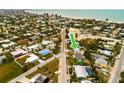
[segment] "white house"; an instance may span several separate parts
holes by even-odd
[[[101,30],[101,27],[97,26],[92,29],[96,30]]]
[[[85,78],[88,76],[89,76],[87,72],[86,71],[85,66],[76,65],[75,67],[74,65],[75,72],[77,77],[80,78],[82,77]]]
[[[8,48],[16,44],[14,43],[16,42],[11,42],[9,43],[0,45],[4,48]]]
[[[113,45],[113,46],[117,43],[115,42],[107,42],[108,45]]]
[[[27,51],[20,49],[16,49],[18,50],[12,52],[10,53],[14,56],[13,57],[17,58],[28,53]]]
[[[54,44],[53,43],[52,41],[44,40],[42,41],[42,45]]]
[[[40,74],[36,74],[30,81],[32,83],[44,83],[47,78],[48,77]]]
[[[41,45],[40,44],[37,44],[33,45],[26,48],[30,51],[32,51],[32,49],[36,50],[40,49]]]
[[[106,50],[110,50],[110,51],[114,49],[115,48],[111,46],[113,45],[104,45],[104,47]]]
[[[112,52],[107,50],[101,50],[99,49],[97,50],[101,53],[99,54],[103,54],[107,56],[112,56]]]
[[[26,63],[28,62],[32,63],[30,62],[35,62],[39,60],[39,57],[35,56],[37,55],[31,54],[27,56],[29,56],[29,58],[27,58]]]
[[[95,58],[95,64],[98,65],[103,66],[101,67],[106,67],[107,65],[107,59],[106,61],[107,57],[103,55],[95,54],[92,53],[92,54]]]
[[[9,43],[11,41],[7,39],[5,40],[0,41],[0,43]]]

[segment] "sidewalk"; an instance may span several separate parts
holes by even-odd
[[[108,83],[117,83],[117,80],[118,82],[120,75],[119,77],[121,70],[122,72],[122,68],[124,63],[123,58],[123,56],[124,52],[123,54],[124,50],[124,45],[123,47],[124,43],[124,40],[123,43],[119,56],[119,60],[118,58],[115,62],[115,64],[111,72],[111,75],[109,80]]]
[[[116,60],[114,67],[112,68],[111,75],[109,79],[108,83],[112,83],[112,81],[114,77],[116,71],[117,65],[118,67],[119,60]]]

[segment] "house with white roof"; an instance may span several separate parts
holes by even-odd
[[[101,67],[106,67],[108,63],[106,59],[107,59],[107,57],[103,55],[96,54],[92,53],[93,57],[94,55],[95,60],[95,64],[98,65],[103,66]]]
[[[26,63],[28,62],[33,63],[31,62],[35,62],[39,60],[39,57],[35,56],[37,55],[31,54],[27,56],[29,56],[29,58],[27,58]]]
[[[19,37],[14,35],[13,37],[14,39],[18,39]]]
[[[9,43],[0,45],[4,48],[8,48],[16,44],[14,43],[16,42],[11,42]]]
[[[107,42],[108,45],[113,45],[113,46],[117,43],[115,42]]]
[[[98,52],[101,54],[103,54],[107,56],[112,56],[113,54],[111,51],[107,50],[102,50],[98,49]]]
[[[75,71],[77,78],[87,78],[87,76],[89,76],[87,72],[86,71],[85,66],[75,65],[77,66],[74,66]]]
[[[42,46],[43,45],[53,44],[53,41],[43,40],[42,42]]]
[[[14,51],[10,53],[12,54],[14,58],[17,58],[28,53],[28,52],[22,49],[17,49]]]
[[[31,51],[34,50],[38,50],[42,47],[41,46],[40,44],[37,44],[27,47],[27,50]]]
[[[97,30],[101,30],[101,27],[97,26],[96,26],[92,29]]]
[[[110,51],[114,49],[115,48],[111,45],[106,45],[108,44],[104,45],[104,47],[105,49]]]
[[[46,48],[54,49],[56,45],[53,41],[43,40],[42,43],[42,45],[46,46]]]
[[[5,40],[0,41],[0,43],[9,43],[11,41],[7,39]]]
[[[47,76],[42,75],[39,73],[40,74],[36,74],[30,81],[32,83],[44,83],[46,81],[47,77]]]

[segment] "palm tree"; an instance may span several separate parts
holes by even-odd
[[[107,22],[109,19],[107,17],[105,21]]]

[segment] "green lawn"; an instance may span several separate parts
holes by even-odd
[[[67,61],[70,66],[75,65],[77,64],[76,59],[72,57],[67,57]]]
[[[58,75],[52,74],[57,71],[58,71],[59,65],[59,60],[56,59],[51,62],[47,64],[40,68],[39,68],[34,72],[26,76],[26,77],[30,79],[34,76],[39,73],[43,74],[41,75],[50,76],[52,78],[53,82],[57,82]]]
[[[25,56],[17,60],[15,60],[21,64],[23,64],[26,60],[28,57],[29,56]]]
[[[13,79],[19,75],[23,73],[23,69],[14,62],[9,63],[5,64],[4,64],[0,66],[0,83],[2,83],[10,81],[12,79]]]
[[[121,80],[120,78],[119,83],[124,83],[124,71],[120,73],[120,74]]]

